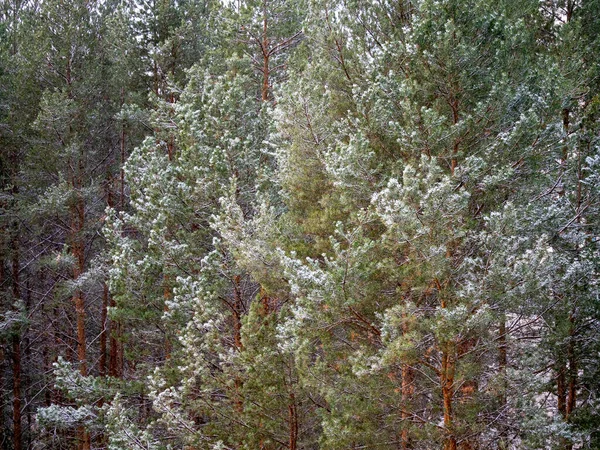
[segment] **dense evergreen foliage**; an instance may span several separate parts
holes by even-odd
[[[600,0],[0,0],[0,447],[7,449],[213,450],[388,449],[599,449],[600,437]]]

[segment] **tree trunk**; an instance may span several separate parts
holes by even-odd
[[[568,420],[571,414],[574,410],[576,406],[576,401],[577,395],[576,391],[577,385],[577,363],[575,351],[575,323],[574,314],[571,314],[569,318],[570,322],[570,334],[567,352],[568,364],[568,385],[567,398],[565,412],[565,418]]]
[[[504,406],[507,400],[506,397],[506,370],[508,361],[507,354],[507,339],[506,332],[507,334],[505,317],[503,316],[500,321],[498,332],[498,358],[499,376],[501,377],[500,400],[501,405]]]
[[[169,276],[165,274],[164,279],[163,293],[164,299],[164,312],[168,312],[169,308],[167,303],[170,299],[172,295],[171,294],[171,288],[169,284]],[[169,360],[171,357],[172,346],[167,330],[165,330],[164,342],[164,346],[165,360]]]
[[[13,444],[14,450],[22,450],[22,428],[21,405],[21,348],[20,337],[18,334],[14,334],[12,338],[13,373]]]
[[[107,375],[107,335],[109,334],[108,323],[108,307],[110,303],[110,293],[106,280],[103,284],[103,295],[102,299],[101,322],[100,347],[99,372],[100,376],[103,377]],[[114,203],[112,186],[113,178],[109,175],[107,176],[106,185],[107,205],[110,209],[114,207]]]
[[[268,27],[267,4],[266,0],[263,0],[263,32],[262,39],[263,67],[263,78],[261,91],[261,95],[262,101],[267,101],[269,98],[270,76],[270,70],[269,63],[270,55],[268,35]]]
[[[24,383],[25,383],[24,401],[25,405],[24,410],[27,421],[27,428],[26,432],[27,440],[27,449],[31,448],[31,441],[32,435],[31,431],[32,419],[32,413],[31,402],[27,400],[31,398],[31,387],[33,386],[32,373],[32,359],[30,335],[25,328],[23,341],[25,360],[25,370],[23,374]],[[25,311],[30,312],[32,309],[30,279],[28,277],[25,287]],[[40,280],[44,278],[40,275]]]
[[[560,360],[556,362],[557,367],[556,370],[557,374],[556,378],[557,388],[557,408],[562,417],[566,419],[566,369],[564,361]]]
[[[299,427],[298,424],[297,407],[294,393],[292,392],[289,394],[290,398],[290,403],[288,407],[289,413],[289,450],[297,450],[298,432]]]
[[[459,150],[460,142],[460,137],[456,137],[454,140],[452,153],[451,166],[451,174],[454,175],[457,164],[457,155]],[[452,112],[453,125],[456,125],[459,121],[459,103],[457,99],[452,94],[449,102]]]
[[[85,248],[82,234],[83,234],[85,215],[85,205],[82,191],[83,185],[82,179],[84,170],[84,159],[83,148],[80,148],[79,157],[77,161],[70,160],[71,174],[71,184],[76,196],[76,202],[71,208],[71,251],[75,261],[73,269],[73,280],[77,282],[78,278],[83,274],[85,267]],[[77,287],[73,296],[73,302],[75,307],[77,328],[77,356],[81,375],[87,376],[86,338],[85,333],[85,302],[84,295],[81,289]],[[91,446],[90,436],[84,427],[80,427],[79,433],[80,437],[80,448],[83,450],[89,450]],[[66,80],[69,98],[72,98],[71,84],[72,86],[71,58],[67,57]],[[72,131],[69,126],[70,133]]]
[[[413,386],[414,376],[413,369],[409,364],[403,363],[401,367],[401,418],[401,424],[402,428],[401,437],[401,450],[409,450],[412,446],[408,425],[411,415],[409,411],[409,407],[414,391],[414,384]],[[407,320],[408,318],[406,313],[403,313],[402,331],[403,334],[407,334],[409,331]]]
[[[442,365],[440,373],[440,378],[442,390],[444,418],[444,426],[446,434],[443,450],[456,450],[457,443],[453,428],[454,427],[453,418],[453,403],[454,385],[455,363],[455,344],[452,342],[446,342],[442,347]]]
[[[6,394],[4,374],[4,363],[6,358],[4,348],[0,345],[0,404],[5,404],[5,394]],[[3,286],[6,278],[5,273],[5,256],[3,252],[0,256],[0,286]],[[6,438],[6,427],[4,414],[0,414],[0,442],[5,442]],[[4,307],[3,302],[1,302],[2,298],[0,296],[0,307]],[[3,250],[3,246],[0,246],[0,250]],[[4,242],[0,242],[0,244],[4,244]]]
[[[236,350],[241,352],[243,350],[243,346],[241,336],[241,326],[242,328],[241,318],[243,309],[242,298],[242,294],[240,288],[240,276],[236,275],[233,279],[234,283],[234,298],[232,315],[233,325],[233,339]],[[236,375],[235,382],[235,405],[236,409],[239,413],[243,412],[243,407],[242,392],[243,382],[239,375]]]
[[[103,282],[103,291],[101,317],[100,349],[99,370],[99,374],[101,377],[105,377],[107,372],[107,327],[107,313],[109,301],[109,292],[107,282]]]
[[[411,416],[408,406],[411,400],[414,391],[413,382],[414,376],[413,371],[409,364],[402,364],[401,373],[402,380],[401,383],[401,399],[402,403],[401,422],[402,427],[401,438],[401,450],[409,450],[412,446],[408,426],[408,422]]]
[[[81,233],[83,229],[83,212],[84,204],[81,192],[77,192],[78,197],[77,206],[73,208],[72,227],[72,252],[75,259],[75,263],[73,271],[73,278],[75,281],[84,273],[84,245],[82,241]],[[77,325],[77,351],[80,373],[85,376],[87,375],[86,346],[85,327],[85,316],[84,295],[81,289],[77,288],[73,296],[73,301],[75,306]]]
[[[21,393],[22,370],[21,363],[21,341],[20,330],[13,330],[12,341],[13,379],[13,444],[14,450],[22,450],[22,425],[21,402],[22,402]],[[13,283],[12,287],[13,301],[17,301],[21,298],[20,285],[20,265],[19,236],[18,223],[14,223],[14,235],[12,238],[12,267]],[[13,188],[13,196],[18,193],[16,185]],[[13,159],[13,163],[16,164],[16,155]]]
[[[243,312],[243,301],[241,292],[240,287],[240,276],[236,275],[234,278],[234,292],[233,317],[233,321],[234,343],[237,350],[243,350],[243,346],[241,336],[241,330],[242,324],[241,320]]]
[[[120,375],[118,367],[118,351],[119,345],[118,341],[119,327],[117,322],[111,320],[109,327],[109,359],[108,376],[117,378]],[[114,299],[110,298],[109,300],[109,304],[112,308],[116,306]]]

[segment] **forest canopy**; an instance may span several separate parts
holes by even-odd
[[[600,0],[0,0],[0,447],[9,450],[73,449],[82,450],[310,450],[409,449],[420,450],[599,449],[600,441]]]

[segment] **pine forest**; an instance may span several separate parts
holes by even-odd
[[[8,450],[519,450],[600,450],[600,0],[0,0],[0,448]]]

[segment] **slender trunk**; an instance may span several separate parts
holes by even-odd
[[[563,147],[562,152],[561,165],[563,170],[564,170],[568,156],[568,139],[570,120],[570,110],[566,108],[562,110],[563,130],[565,134],[565,144]]]
[[[110,320],[109,329],[109,350],[108,373],[109,376],[117,378],[123,377],[124,373],[124,345],[122,341],[123,329],[123,325],[119,322],[115,320]],[[124,167],[126,159],[126,133],[125,122],[121,121],[120,146],[120,169],[119,192],[119,211],[125,211],[125,174]],[[109,293],[108,304],[111,308],[116,308],[116,303]],[[121,108],[125,102],[125,93],[124,88],[121,88]],[[156,83],[156,93],[158,96],[158,86]]]
[[[577,386],[577,363],[575,351],[575,321],[574,316],[572,313],[569,318],[570,322],[570,331],[569,342],[567,351],[568,365],[568,385],[567,398],[565,410],[565,417],[567,420],[576,407],[576,402],[577,394],[576,390]]]
[[[453,412],[454,379],[455,367],[455,344],[452,342],[446,342],[442,348],[442,365],[440,373],[440,378],[442,390],[444,418],[444,425],[446,436],[444,443],[444,450],[456,450],[457,446],[456,438],[454,433]]]
[[[153,88],[154,92],[157,97],[159,96],[159,81],[158,66],[156,60],[154,60],[153,63]]]
[[[504,414],[507,403],[507,386],[506,371],[508,363],[506,318],[504,312],[501,316],[498,331],[498,360],[499,392],[498,398],[500,414]],[[506,438],[507,427],[504,424],[500,429],[500,439],[498,445],[502,449],[507,448],[508,444]]]
[[[82,179],[84,170],[84,161],[83,148],[81,148],[77,162],[71,161],[71,177],[72,187],[75,193],[77,199],[71,210],[71,242],[72,254],[75,260],[73,271],[73,280],[77,281],[79,277],[83,274],[85,266],[85,251],[83,238],[83,234],[85,215],[85,205],[82,191],[83,185]],[[72,299],[75,307],[77,328],[77,356],[81,375],[87,376],[87,362],[85,328],[85,301],[83,291],[77,287]],[[84,427],[80,427],[79,432],[80,448],[83,450],[89,450],[91,446],[90,436]],[[69,98],[72,98],[72,76],[71,55],[68,56],[66,68],[66,80]],[[69,127],[70,134],[72,129]]]
[[[577,397],[578,369],[576,351],[576,308],[572,304],[569,316],[569,338],[567,351],[568,371],[568,388],[566,406],[566,420],[569,420],[570,416],[576,408]],[[582,184],[583,176],[581,147],[584,143],[580,142],[577,148],[578,152],[577,159],[577,186],[576,195],[577,207],[576,211],[577,217],[576,222],[581,225],[582,219],[581,215],[582,201]],[[589,151],[589,141],[587,144]]]
[[[53,331],[54,345],[49,347],[53,350],[48,374],[51,374],[52,365],[58,361],[58,357],[62,344],[60,334],[60,326],[62,323],[58,307],[53,307],[52,309],[53,325],[54,323]],[[61,404],[62,398],[60,390],[54,388],[53,382],[48,383],[51,394],[51,403]],[[70,349],[70,345],[66,345],[66,357],[68,361],[71,361]]]
[[[125,125],[124,121],[121,122],[120,145],[120,199],[120,210],[124,212],[125,198],[125,173],[124,168],[126,157],[126,134]],[[123,106],[125,101],[124,92],[124,88],[121,88],[121,109]]]
[[[234,299],[232,315],[233,325],[233,334],[234,345],[237,351],[241,352],[243,349],[243,345],[241,337],[241,328],[242,326],[241,319],[243,308],[242,299],[242,295],[240,287],[240,276],[236,275],[233,280],[234,282]],[[243,407],[242,392],[243,382],[239,375],[236,375],[235,382],[235,407],[238,412],[243,412]]]
[[[263,79],[261,93],[262,101],[267,101],[269,98],[270,76],[269,60],[270,58],[269,46],[268,33],[268,27],[267,4],[266,0],[263,0],[263,27],[262,42],[263,64]]]
[[[21,404],[22,400],[21,395],[21,380],[22,376],[21,359],[21,338],[19,330],[15,330],[12,339],[13,380],[13,444],[14,450],[22,450],[22,423]],[[15,235],[12,242],[12,261],[13,283],[13,297],[15,301],[19,299],[21,295],[20,290],[20,282],[19,278],[20,268],[20,261],[18,235],[18,231],[15,229]]]
[[[444,445],[443,450],[456,450],[457,446],[457,440],[454,432],[453,411],[454,381],[456,357],[456,345],[454,341],[449,340],[441,343],[441,369],[439,373],[443,404],[443,419],[445,434]],[[440,305],[443,309],[447,309],[447,301],[441,294],[443,289],[440,282],[436,279],[435,281],[440,295]],[[447,257],[451,258],[452,254],[449,248],[447,252]]]
[[[22,372],[21,363],[21,341],[20,330],[14,330],[12,338],[13,380],[13,444],[14,450],[22,450],[22,421],[21,404],[22,400],[21,385]],[[15,220],[14,227],[14,234],[11,241],[12,249],[12,268],[13,282],[12,287],[13,301],[17,301],[21,298],[20,285],[20,272],[21,268],[20,263],[19,234],[19,229],[18,224]],[[12,161],[15,172],[18,163],[16,151],[12,154]],[[18,194],[18,188],[15,180],[12,191],[14,197]]]
[[[22,428],[21,405],[21,346],[19,334],[15,334],[12,338],[13,373],[13,444],[14,450],[22,450]]]
[[[107,375],[107,346],[108,324],[108,308],[110,300],[110,294],[106,280],[103,284],[103,293],[102,300],[101,321],[100,346],[99,373],[102,378]],[[112,193],[112,177],[108,174],[106,183],[107,195],[107,206],[111,208],[115,205],[114,204]]]
[[[294,393],[292,392],[288,395],[290,395],[290,403],[288,407],[289,413],[289,450],[297,450],[298,433],[299,427],[298,422],[297,407]]]
[[[556,362],[557,366],[557,375],[556,379],[557,385],[557,408],[562,417],[566,419],[566,369],[564,361],[560,360]]]
[[[79,368],[81,375],[87,376],[86,344],[85,329],[85,319],[84,296],[82,290],[77,288],[73,298],[75,306],[77,322],[77,354],[79,362]],[[76,261],[74,268],[73,275],[75,281],[82,275],[84,268],[84,250],[81,236],[80,236],[83,226],[83,201],[81,196],[77,206],[77,217],[75,220],[76,227],[74,233],[73,251]],[[84,427],[80,427],[80,448],[83,450],[89,450],[91,447],[90,435]]]
[[[84,273],[84,247],[81,234],[83,227],[83,199],[78,191],[78,202],[73,212],[72,229],[73,234],[72,239],[72,251],[76,261],[73,270],[73,279],[76,280]],[[86,347],[85,328],[85,318],[84,295],[81,289],[77,288],[73,296],[73,300],[76,312],[77,328],[77,354],[79,363],[80,373],[85,376],[87,375]]]
[[[23,378],[25,385],[24,399],[25,405],[24,410],[27,420],[27,429],[26,433],[27,439],[27,448],[31,448],[31,439],[32,435],[31,431],[32,419],[32,409],[28,400],[31,398],[32,375],[32,360],[31,349],[30,334],[25,331],[23,340],[25,360],[25,369]],[[29,277],[26,282],[25,291],[25,311],[31,311],[32,309],[30,279]],[[40,274],[40,281],[43,277]]]
[[[113,320],[111,320],[109,327],[109,358],[108,375],[111,377],[119,377],[118,362],[118,350],[119,344],[117,338],[119,331],[118,323]],[[114,299],[110,298],[109,303],[110,307],[113,308],[116,306]]]
[[[567,407],[567,384],[566,377],[567,369],[565,360],[561,358],[557,363],[557,408],[560,414],[566,422],[568,418]],[[560,448],[563,450],[567,450],[573,447],[568,439],[564,437],[560,437]]]
[[[117,364],[118,376],[124,379],[125,375],[124,368],[125,370],[124,361],[124,352],[123,329],[123,324],[118,322],[118,342],[117,353],[118,357]]]
[[[566,422],[570,422],[570,417],[576,408],[577,388],[577,364],[575,352],[575,326],[574,315],[572,312],[569,317],[570,326],[569,335],[569,340],[567,346],[567,358],[562,367],[562,374],[561,381],[563,386],[559,389],[561,397],[558,398],[561,401],[560,410]],[[571,450],[573,447],[573,441],[564,437],[561,441],[561,446],[563,450]]]
[[[409,450],[412,446],[409,430],[409,421],[411,417],[409,407],[414,391],[414,384],[413,386],[414,376],[413,369],[409,364],[403,363],[401,367],[401,419],[402,432],[401,433],[401,450]],[[407,321],[408,318],[406,313],[403,313],[402,331],[404,335],[410,332]]]
[[[243,346],[241,336],[241,330],[242,324],[241,320],[243,312],[243,301],[240,286],[240,276],[236,275],[234,278],[234,293],[233,316],[233,321],[234,343],[237,350],[243,350]]]
[[[451,164],[451,174],[454,175],[457,164],[457,155],[459,150],[460,142],[460,138],[456,137],[454,141],[453,146]],[[453,125],[456,125],[459,121],[459,101],[452,96],[450,102],[449,101],[452,111]]]
[[[165,274],[164,279],[163,293],[164,301],[164,312],[169,312],[168,302],[171,297],[171,288],[169,282],[169,276]],[[165,360],[169,360],[171,357],[172,346],[167,330],[165,330],[164,342],[164,346]]]
[[[401,397],[402,405],[401,420],[402,424],[401,441],[401,450],[409,450],[412,446],[408,427],[411,416],[408,406],[413,394],[413,381],[414,375],[411,366],[407,364],[403,364],[401,370],[402,383],[401,386]]]
[[[105,281],[103,284],[103,295],[102,300],[101,321],[100,346],[99,373],[100,377],[105,377],[107,372],[107,357],[107,313],[109,301],[109,291],[108,286]]]
[[[43,349],[43,365],[45,373],[47,374],[51,373],[52,367],[50,360],[49,351],[49,346],[46,344]],[[52,390],[49,386],[44,391],[44,406],[49,407],[52,403]]]
[[[4,365],[6,358],[4,348],[0,345],[0,404],[5,404],[5,399],[6,391],[5,387],[4,370]],[[0,442],[4,442],[7,440],[6,435],[7,431],[7,427],[5,422],[5,418],[4,414],[0,414]],[[3,286],[5,281],[5,277],[4,254],[0,254],[0,286]],[[4,306],[0,301],[0,307]]]
[[[469,377],[465,377],[460,388],[460,403],[464,405],[473,402],[473,398],[474,398],[478,389],[478,384],[476,378],[473,376]],[[460,360],[471,352],[478,341],[472,337],[461,340],[457,347],[456,356],[456,360]],[[477,447],[476,446],[475,433],[465,433],[467,434],[461,441],[460,446],[461,450],[471,450]],[[468,419],[464,422],[470,422]]]
[[[503,316],[500,321],[498,333],[498,360],[499,374],[501,378],[501,383],[500,402],[503,407],[506,403],[506,370],[508,361],[507,354],[507,341],[506,332],[507,334],[505,317]]]

